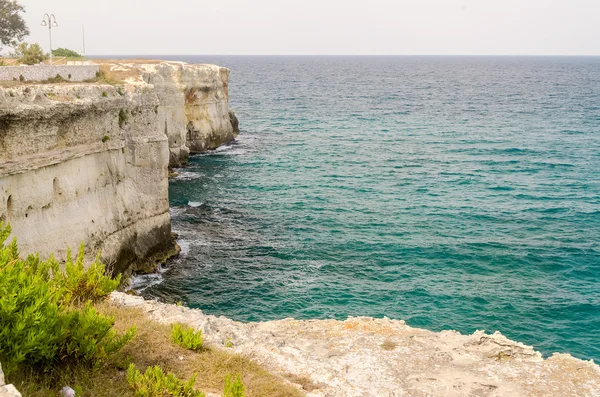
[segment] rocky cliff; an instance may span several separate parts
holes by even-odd
[[[102,67],[127,73],[126,81],[109,84],[94,83],[78,84],[12,84],[0,89],[0,220],[9,221],[24,253],[40,252],[43,257],[53,253],[63,257],[66,247],[77,248],[83,241],[90,256],[101,249],[104,261],[120,271],[150,268],[175,251],[176,246],[171,235],[168,195],[168,166],[184,164],[189,153],[211,149],[233,139],[237,132],[227,102],[227,69],[212,65],[196,65],[161,63],[128,65],[114,63]]]

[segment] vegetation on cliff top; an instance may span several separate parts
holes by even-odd
[[[54,56],[59,57],[76,58],[80,58],[83,56],[82,55],[72,50],[65,48],[60,48],[52,50],[53,57]]]
[[[172,327],[152,321],[139,309],[120,308],[108,302],[106,296],[119,285],[120,277],[112,278],[105,274],[105,266],[97,259],[88,266],[84,266],[84,252],[82,246],[74,259],[70,254],[62,266],[54,257],[44,262],[36,255],[20,259],[16,239],[5,245],[11,229],[0,222],[0,359],[9,381],[19,389],[24,397],[57,395],[62,386],[69,385],[77,391],[77,396],[202,396],[199,390],[239,397],[248,396],[280,397],[302,395],[296,388],[243,356],[230,353],[226,349],[203,346],[201,333],[192,329]],[[190,392],[189,384],[178,379],[195,379],[194,391]]]
[[[100,314],[92,307],[92,303],[106,296],[119,285],[119,278],[113,279],[105,275],[105,267],[96,260],[88,269],[84,269],[84,252],[82,246],[75,260],[68,254],[64,270],[54,258],[42,262],[38,256],[31,255],[25,259],[20,258],[15,238],[8,246],[4,244],[11,230],[0,222],[0,359],[9,375],[25,367],[46,371],[53,366],[74,363],[96,364],[118,351],[133,337],[136,329],[132,328],[119,335],[112,328],[115,319]]]

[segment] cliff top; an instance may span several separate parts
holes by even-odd
[[[215,65],[205,64],[196,64],[192,65],[184,62],[159,60],[160,59],[133,58],[135,59],[96,59],[92,60],[93,64],[99,65],[101,74],[97,78],[88,80],[83,83],[88,84],[108,84],[143,83],[142,72],[147,71],[148,67],[156,65],[163,65],[180,66],[184,65],[209,67],[214,68],[222,68]],[[82,82],[74,82],[64,79],[52,78],[44,81],[4,81],[0,80],[0,88],[10,88],[29,85],[48,84],[56,85],[59,84],[82,84]],[[66,58],[55,60],[54,65],[66,65],[71,61]]]
[[[566,354],[556,354],[546,359],[531,347],[508,339],[499,333],[489,335],[480,330],[471,335],[463,335],[454,331],[433,332],[407,326],[404,321],[361,317],[344,320],[314,320],[302,321],[291,319],[245,324],[221,317],[205,315],[201,311],[149,301],[121,293],[113,293],[112,300],[123,306],[141,308],[150,318],[163,323],[184,323],[203,330],[206,340],[219,345],[231,341],[237,352],[256,358],[273,371],[293,374],[308,379],[313,386],[308,395],[313,397],[388,396],[514,396],[600,396],[600,367],[592,361],[583,361]]]

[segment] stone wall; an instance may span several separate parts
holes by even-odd
[[[21,75],[24,81],[44,81],[59,75],[66,80],[80,82],[94,78],[99,70],[99,65],[32,65],[30,66],[4,66],[0,67],[0,81],[4,81],[21,80]]]

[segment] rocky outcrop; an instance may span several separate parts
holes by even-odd
[[[38,252],[44,257],[54,253],[63,258],[67,247],[76,249],[83,241],[90,256],[101,250],[103,260],[120,272],[153,270],[155,266],[178,249],[171,234],[168,195],[168,167],[185,162],[190,151],[206,150],[231,140],[235,135],[227,103],[227,69],[212,65],[196,65],[155,63],[130,66],[111,64],[111,68],[120,68],[128,73],[126,84],[23,84],[0,89],[0,221],[9,221],[23,254]]]
[[[1,363],[0,366],[0,397],[21,397],[21,394],[17,390],[12,384],[6,385],[5,381],[4,372],[3,374]]]
[[[407,326],[404,321],[367,318],[350,318],[345,321],[325,320],[298,321],[293,319],[245,324],[225,318],[206,315],[198,310],[155,302],[120,293],[113,293],[111,298],[117,305],[140,308],[151,318],[162,323],[183,323],[202,330],[206,341],[219,346],[232,344],[235,351],[252,357],[273,371],[288,374],[288,378],[304,386],[308,396],[333,397],[376,396],[457,396],[512,396],[600,396],[600,367],[591,361],[586,362],[565,354],[555,354],[546,360],[531,347],[510,340],[498,333],[489,335],[480,330],[471,335],[462,335],[456,331],[433,332]]]
[[[237,117],[228,107],[229,94],[228,89],[229,69],[215,65],[191,65],[179,62],[161,62],[157,63],[124,63],[104,65],[108,72],[129,73],[127,80],[130,84],[142,82],[153,86],[159,97],[157,120],[157,128],[164,131],[168,138],[170,151],[170,167],[176,167],[186,163],[190,153],[200,153],[214,149],[235,139],[239,132]]]

